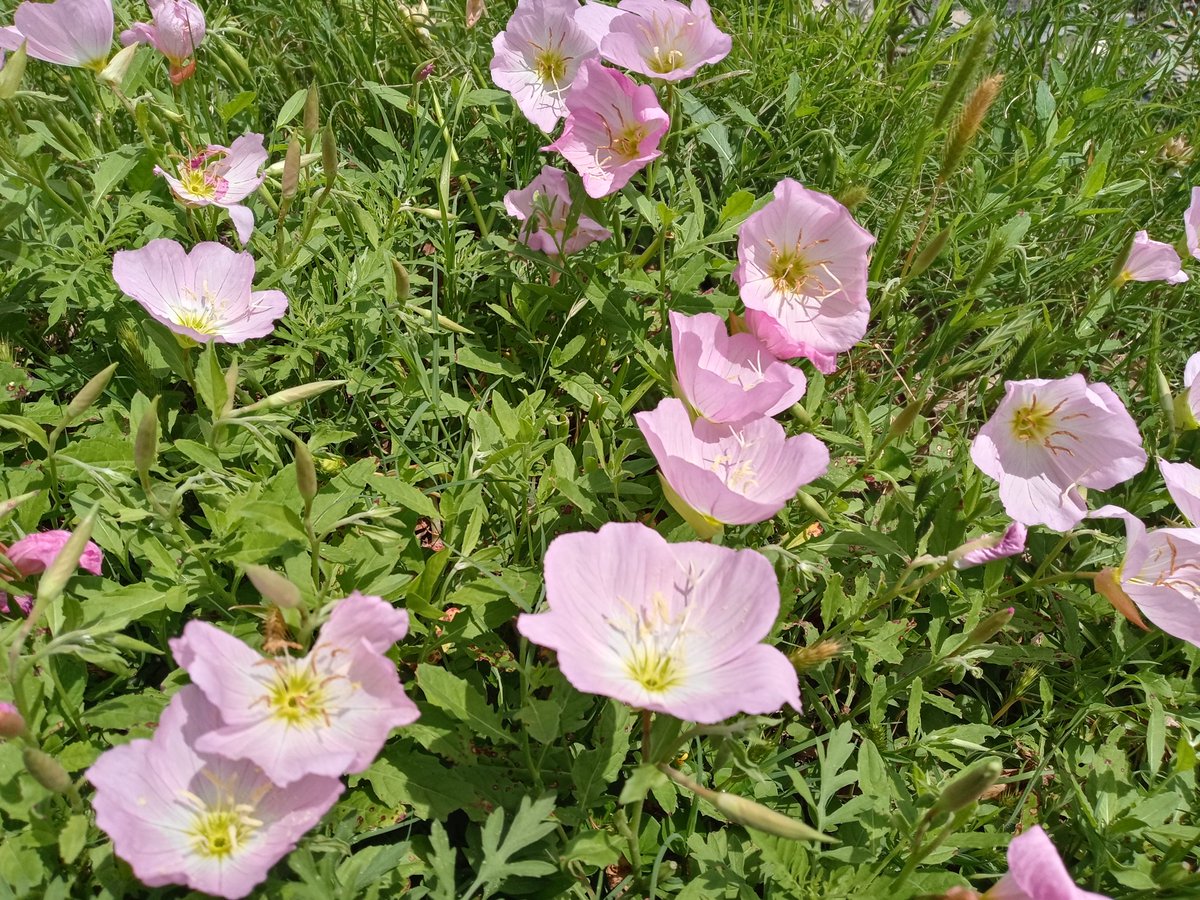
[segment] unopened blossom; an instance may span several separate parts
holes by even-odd
[[[1190,415],[1190,421],[1184,424],[1189,427],[1196,427],[1200,422],[1200,352],[1189,357],[1185,365],[1183,381],[1185,392],[1182,398],[1176,398],[1176,408],[1177,414],[1186,420]]]
[[[545,555],[547,612],[520,615],[516,628],[529,640],[557,651],[558,664],[566,678],[579,690],[613,698],[637,708],[662,712],[686,721],[712,724],[739,713],[760,714],[773,712],[785,704],[801,708],[796,671],[781,651],[760,642],[769,634],[779,610],[778,584],[772,565],[754,550],[736,550],[700,542],[670,544],[653,530],[639,523],[608,523],[597,532],[570,533],[553,539]]]
[[[288,299],[281,291],[252,291],[256,263],[249,253],[239,253],[219,243],[203,242],[186,251],[177,241],[156,238],[138,250],[116,252],[113,263],[113,277],[123,292],[138,302],[150,316],[178,335],[200,342],[239,343],[271,334],[276,322],[287,310]]]
[[[26,731],[26,723],[18,708],[11,703],[0,701],[0,738],[7,739],[22,736]]]
[[[1129,281],[1147,282],[1152,281],[1164,281],[1171,284],[1176,284],[1188,281],[1188,274],[1182,271],[1180,258],[1174,247],[1166,243],[1150,239],[1144,230],[1136,233],[1118,280],[1119,284]]]
[[[676,378],[681,397],[699,416],[712,422],[736,425],[758,418],[773,416],[789,408],[802,397],[806,387],[806,378],[800,370],[780,361],[753,335],[745,333],[729,335],[723,318],[710,313],[688,316],[673,311],[669,314]]]
[[[1074,884],[1057,850],[1043,829],[1038,825],[1011,839],[1007,853],[1008,871],[997,884],[983,894],[983,900],[1109,900],[1106,896],[1083,890]]]
[[[64,530],[52,530],[30,534],[18,540],[6,549],[0,548],[14,570],[7,573],[0,571],[0,580],[8,580],[13,577],[23,580],[43,573],[56,558],[71,537],[71,532]],[[102,549],[94,541],[87,541],[79,561],[79,568],[94,575],[100,575],[103,561]],[[27,595],[15,597],[15,601],[23,612],[28,613],[32,606],[33,597]],[[0,592],[0,612],[10,613],[6,593]]]
[[[1021,522],[1012,522],[1002,533],[985,535],[963,544],[949,555],[955,568],[961,570],[1023,553],[1027,535],[1027,528]]]
[[[392,729],[415,721],[419,712],[401,686],[395,665],[382,654],[408,631],[408,614],[377,597],[354,594],[338,603],[314,646],[304,658],[264,657],[238,639],[208,623],[192,620],[170,645],[177,661],[221,713],[223,724],[198,739],[197,750],[231,759],[246,759],[258,765],[273,782],[283,787],[309,775],[337,776],[364,771],[377,756]]]
[[[1200,527],[1200,469],[1188,463],[1176,463],[1160,459],[1158,464],[1168,492],[1188,523],[1194,527]]]
[[[267,877],[268,873],[330,809],[344,788],[336,777],[310,775],[278,787],[253,763],[233,761],[199,751],[197,746],[204,737],[222,726],[221,712],[192,684],[178,691],[162,714],[152,740],[139,739],[104,752],[87,771],[86,778],[97,788],[92,802],[98,826],[111,837],[115,853],[130,865],[138,879],[151,888],[179,884],[220,898],[244,898]]]
[[[833,197],[806,188],[787,177],[776,186],[773,200],[747,218],[738,231],[738,263],[733,275],[747,309],[747,327],[780,358],[807,357],[824,372],[832,371],[836,354],[852,347],[866,332],[870,309],[867,297],[868,251],[876,238],[856,223],[849,211]]]
[[[1186,245],[1188,250],[1193,257],[1200,259],[1200,186],[1194,186],[1191,192],[1190,204],[1185,212],[1184,217]]]
[[[608,33],[601,43],[601,55],[616,65],[651,78],[675,81],[693,77],[703,65],[715,64],[727,56],[732,46],[732,39],[714,24],[707,0],[693,0],[690,8],[677,0],[621,0],[617,8],[622,12],[610,20]]]
[[[529,247],[555,257],[576,252],[594,242],[606,240],[612,233],[593,219],[573,209],[567,174],[560,169],[547,165],[525,188],[511,190],[504,196],[504,204],[508,212],[522,223],[521,238]]]
[[[565,99],[584,60],[599,58],[596,42],[573,21],[572,5],[552,0],[522,3],[507,23],[506,28],[493,39],[494,54],[490,67],[494,83],[511,93],[518,107],[529,120],[547,134],[553,131],[559,119],[567,113]]]
[[[169,63],[170,80],[177,85],[191,76],[195,69],[194,53],[205,37],[206,25],[204,14],[198,5],[190,0],[146,0],[152,15],[152,23],[137,22],[121,33],[121,43],[126,46],[136,43],[148,43],[166,57]]]
[[[254,225],[253,211],[242,202],[259,187],[264,178],[262,169],[268,155],[262,134],[248,133],[236,139],[231,146],[210,145],[206,150],[180,163],[176,177],[159,167],[153,171],[166,179],[175,197],[187,207],[215,205],[227,209],[239,239],[243,245],[249,241]]]
[[[972,459],[981,471],[999,482],[1000,499],[1009,518],[1028,526],[1042,524],[1058,531],[1068,531],[1084,517],[1088,508],[1078,488],[1109,489],[1142,471],[1147,459],[1137,427],[1120,400],[1106,384],[1088,384],[1080,374],[1057,380],[1034,379],[1007,382],[1004,399],[970,446]]]
[[[671,397],[660,402],[654,411],[637,413],[635,418],[659,466],[669,499],[690,522],[695,514],[710,527],[726,524],[747,524],[768,520],[793,498],[799,488],[826,473],[830,453],[822,442],[810,434],[787,437],[782,426],[772,418],[757,418],[739,426],[719,425],[700,419],[693,424],[682,402]]]
[[[581,175],[586,192],[594,198],[603,197],[620,190],[636,173],[661,154],[659,143],[669,127],[669,117],[660,105],[652,87],[637,84],[625,74],[606,67],[593,58],[581,64],[565,100],[567,116],[563,132],[557,140],[543,149],[559,151]]]
[[[25,41],[29,57],[60,65],[87,68],[100,72],[106,65],[111,48],[115,25],[111,0],[55,0],[49,3],[23,1],[15,10],[13,26],[0,28],[0,49],[15,51]]]

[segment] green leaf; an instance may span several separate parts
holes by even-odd
[[[482,857],[475,884],[494,887],[500,885],[510,875],[532,876],[549,874],[558,868],[547,861],[532,861],[510,862],[513,856],[538,842],[557,828],[556,823],[547,820],[555,805],[555,795],[547,794],[535,801],[524,796],[509,828],[504,832],[505,810],[500,806],[490,814],[482,830],[481,839]],[[471,896],[475,891],[469,890],[466,896]]]
[[[617,802],[625,804],[643,800],[650,791],[667,780],[666,775],[656,766],[652,764],[639,764],[633,771],[623,787]]]
[[[626,707],[608,700],[588,740],[589,749],[579,753],[571,767],[577,805],[582,809],[587,809],[597,804],[607,787],[616,777],[629,752],[633,715]]]
[[[459,365],[472,369],[494,375],[507,377],[515,380],[523,377],[524,373],[520,366],[511,359],[503,357],[496,351],[466,346],[462,346],[458,349],[456,358]]]
[[[443,819],[452,812],[470,806],[476,799],[469,783],[457,778],[434,758],[414,750],[397,750],[389,750],[360,776],[367,781],[380,800],[394,808],[410,807],[423,819]]]
[[[436,900],[456,900],[456,875],[457,853],[451,846],[445,829],[440,821],[434,821],[431,830],[430,840],[433,851],[429,858],[429,863],[436,878],[430,895]]]
[[[284,103],[278,115],[275,125],[276,131],[291,122],[299,113],[303,107],[308,91],[307,87],[298,90]]]
[[[438,666],[422,664],[417,669],[417,681],[425,696],[426,701],[450,714],[479,735],[495,742],[515,744],[516,740],[504,727],[499,713],[489,705],[488,700],[467,681]]]
[[[71,816],[59,834],[59,850],[61,859],[65,864],[70,865],[76,860],[86,844],[88,834],[89,820],[85,815],[76,814]]]
[[[93,188],[93,206],[99,206],[109,192],[122,183],[139,161],[141,152],[137,147],[125,146],[103,157],[92,178]]]

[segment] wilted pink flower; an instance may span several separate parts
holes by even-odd
[[[204,736],[222,727],[221,714],[194,685],[180,688],[164,711],[152,740],[135,740],[102,753],[85,775],[97,789],[93,801],[98,826],[112,838],[115,853],[130,864],[136,876],[149,887],[177,884],[223,898],[243,898],[266,878],[271,867],[294,848],[303,834],[316,825],[341,794],[344,785],[336,778],[310,775],[282,787],[274,785],[259,768],[248,762],[235,762],[196,750]]]
[[[671,397],[660,402],[655,410],[634,415],[659,467],[670,501],[681,503],[680,514],[692,521],[689,511],[697,513],[710,528],[722,524],[746,524],[768,520],[793,498],[799,488],[826,473],[830,456],[824,444],[810,434],[787,437],[781,425],[771,418],[758,418],[735,428],[700,420],[692,423],[682,402]]]
[[[613,698],[637,708],[662,712],[687,721],[712,724],[739,713],[761,714],[775,711],[785,703],[801,708],[796,671],[779,649],[760,643],[771,631],[779,609],[778,583],[771,564],[756,551],[731,549],[699,542],[670,544],[653,530],[637,523],[608,523],[596,533],[572,533],[554,538],[544,556],[548,612],[520,615],[516,627],[528,640],[556,650],[563,675],[579,690]]]
[[[1144,282],[1153,281],[1165,281],[1171,285],[1188,281],[1188,275],[1182,271],[1180,257],[1174,248],[1169,244],[1149,239],[1147,232],[1143,230],[1136,234],[1118,280],[1119,282],[1134,281]]]
[[[27,52],[30,57],[60,65],[89,68],[99,73],[106,65],[111,47],[115,25],[111,0],[55,0],[49,3],[23,2],[18,6],[14,15],[14,25],[0,29],[0,49],[17,50],[23,42],[27,42]]]
[[[242,201],[259,187],[264,178],[262,167],[268,156],[261,134],[249,133],[237,138],[230,147],[211,145],[203,152],[180,163],[178,179],[156,166],[154,172],[164,177],[169,184],[175,197],[186,206],[197,207],[214,205],[227,209],[242,245],[248,242],[254,228],[254,214]]]
[[[572,203],[566,172],[548,165],[524,189],[508,191],[503,200],[508,213],[526,225],[521,229],[521,238],[529,247],[555,257],[573,253],[594,242],[608,239],[612,232],[581,212],[576,212],[572,223]],[[572,225],[571,232],[567,234],[568,225]]]
[[[961,570],[1019,554],[1024,552],[1027,533],[1026,527],[1019,522],[1012,522],[1001,534],[989,534],[965,543],[949,555],[955,568]]]
[[[773,200],[747,218],[738,231],[738,264],[733,275],[747,309],[747,327],[780,358],[808,357],[823,371],[832,371],[834,355],[855,345],[866,332],[870,308],[866,297],[868,250],[876,239],[856,223],[848,210],[832,197],[806,188],[787,177],[776,186]]]
[[[1200,469],[1188,463],[1174,463],[1159,458],[1158,464],[1169,494],[1190,525],[1200,528]]]
[[[730,336],[721,317],[706,312],[690,317],[671,311],[670,320],[676,378],[682,397],[698,415],[712,422],[736,425],[758,418],[774,416],[793,405],[802,397],[806,387],[806,378],[800,370],[777,360],[753,335],[743,333]]]
[[[1068,530],[1081,521],[1088,509],[1077,488],[1109,489],[1142,471],[1147,459],[1137,427],[1120,400],[1106,384],[1088,384],[1080,373],[1067,378],[1054,380],[1035,379],[1007,382],[1005,398],[971,445],[971,458],[984,473],[999,482],[1000,499],[1009,517],[1028,526],[1042,524],[1060,532]]]
[[[657,146],[669,127],[669,117],[659,104],[652,87],[637,84],[625,74],[606,67],[596,60],[590,58],[581,65],[565,98],[567,117],[562,134],[556,141],[542,149],[559,151],[581,175],[586,192],[593,197],[603,197],[620,190],[638,171],[662,153]]]
[[[1186,243],[1188,250],[1194,258],[1200,259],[1200,186],[1192,187],[1190,204],[1184,215]]]
[[[142,305],[149,315],[175,333],[200,342],[239,343],[271,334],[276,321],[287,311],[287,297],[280,291],[252,291],[256,263],[249,253],[238,253],[220,243],[202,242],[187,252],[177,241],[156,238],[137,251],[118,251],[114,256],[113,276],[122,291]]]
[[[64,530],[52,530],[30,534],[20,539],[3,552],[15,570],[13,576],[23,579],[43,573],[59,554],[71,536],[71,532]],[[79,568],[98,576],[101,572],[103,557],[102,549],[92,541],[88,541],[79,560]],[[32,608],[33,597],[27,595],[15,597],[15,602],[25,614]],[[0,612],[10,613],[6,593],[0,592]],[[6,580],[0,573],[0,580]]]
[[[377,597],[354,593],[336,605],[317,642],[305,658],[263,657],[240,640],[207,623],[192,620],[170,645],[175,658],[219,711],[224,724],[197,739],[199,751],[256,763],[276,785],[284,786],[310,775],[338,776],[368,768],[393,728],[411,723],[419,716],[416,706],[403,692],[395,665],[382,654],[408,631],[408,614]]]
[[[622,12],[611,20],[608,33],[601,42],[601,51],[605,58],[617,65],[646,76],[671,81],[677,81],[694,76],[701,66],[719,62],[729,53],[732,45],[730,36],[720,31],[714,23],[706,0],[693,0],[691,8],[676,0],[622,0],[617,7]]]
[[[566,111],[565,98],[584,60],[599,58],[597,44],[572,20],[572,8],[578,4],[544,1],[521,3],[503,30],[493,38],[494,55],[490,66],[493,79],[498,86],[510,92],[518,106],[528,119],[544,132],[550,133]]]
[[[1007,854],[1009,869],[1000,881],[983,895],[984,900],[1109,900],[1105,896],[1080,889],[1073,882],[1058,852],[1043,829],[1038,825],[1011,839]]]
[[[206,31],[205,17],[199,6],[191,0],[147,0],[154,23],[137,22],[121,33],[121,43],[126,46],[136,43],[149,43],[167,58],[170,66],[170,79],[176,86],[191,76],[195,68],[194,53],[204,39]]]

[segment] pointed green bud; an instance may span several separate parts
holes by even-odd
[[[953,814],[975,802],[999,779],[1003,770],[1000,760],[995,757],[987,757],[966,768],[947,784],[927,814],[930,819],[941,814]]]
[[[397,300],[402,304],[410,297],[410,277],[407,269],[399,260],[393,259],[392,264],[395,286]]]
[[[1006,627],[1012,619],[1015,613],[1015,607],[1007,607],[993,613],[978,623],[968,636],[967,645],[972,646],[986,643]]]
[[[13,53],[9,55],[3,67],[0,71],[0,100],[8,100],[13,98],[18,90],[26,68],[27,56],[26,42],[22,42],[21,46]]]
[[[321,148],[321,154],[326,190],[331,190],[336,181],[338,172],[338,154],[335,135],[331,124],[327,124],[322,131]]]
[[[280,207],[281,217],[297,192],[301,167],[301,146],[299,138],[293,135],[287,148],[281,180],[281,192],[282,202]]]
[[[0,501],[0,518],[5,516],[19,507],[19,506],[38,495],[39,491],[30,491],[8,499]]]
[[[925,395],[923,391],[919,396],[910,401],[893,419],[883,443],[888,444],[906,434],[920,414],[926,402]]]
[[[158,422],[157,409],[158,399],[157,395],[151,402],[140,421],[135,435],[133,457],[136,470],[143,481],[149,479],[149,470],[155,464],[158,454]]]
[[[294,451],[296,476],[299,492],[307,504],[315,498],[318,488],[316,472],[312,455],[306,443],[298,439],[294,439]]]
[[[124,48],[115,55],[98,75],[99,79],[114,89],[119,89],[123,82],[133,62],[140,45],[135,43]]]
[[[239,369],[236,356],[230,363],[224,375],[225,387],[225,400],[219,415],[223,418],[229,416],[232,411],[235,400]]]
[[[1173,436],[1177,434],[1177,426],[1175,414],[1175,404],[1170,385],[1160,366],[1156,364],[1154,370],[1157,392],[1157,398],[1167,424],[1169,432]]]
[[[78,570],[80,560],[92,533],[98,508],[94,507],[85,517],[71,535],[58,554],[46,569],[38,582],[35,613],[60,598],[68,581]]]
[[[118,363],[113,363],[104,369],[87,382],[75,397],[68,404],[64,418],[63,424],[68,424],[89,409],[92,405],[104,391],[117,367]]]
[[[320,105],[318,84],[312,81],[307,90],[303,111],[303,131],[306,139],[310,141],[316,134],[319,127],[319,113]]]
[[[55,793],[65,794],[73,788],[73,782],[69,774],[58,761],[43,751],[34,747],[28,746],[23,749],[23,759],[26,769],[41,786]]]
[[[299,589],[285,576],[261,565],[245,565],[245,573],[264,599],[280,609],[293,609],[301,606],[302,598]]]
[[[310,400],[332,389],[345,384],[346,380],[327,380],[303,385],[286,389],[278,392],[240,409],[235,409],[229,414],[232,418],[255,412],[268,411],[282,408]]]

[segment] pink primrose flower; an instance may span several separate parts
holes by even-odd
[[[1150,239],[1144,229],[1136,234],[1118,280],[1122,282],[1129,281],[1147,282],[1152,281],[1164,281],[1171,284],[1176,284],[1188,281],[1188,274],[1182,271],[1180,258],[1174,247],[1166,243]]]
[[[1027,528],[1021,522],[1012,522],[1001,534],[989,534],[965,543],[950,554],[955,568],[961,570],[1023,553],[1027,535]]]
[[[158,166],[154,171],[166,179],[175,197],[187,207],[214,205],[227,209],[239,239],[244,246],[249,241],[254,225],[253,211],[242,202],[259,187],[264,178],[262,168],[268,156],[261,134],[249,133],[236,139],[230,147],[211,145],[204,151],[180,164],[176,178]]]
[[[731,38],[714,25],[707,0],[693,0],[690,8],[677,0],[622,0],[618,6],[619,14],[609,20],[608,31],[600,45],[602,55],[615,65],[652,78],[675,81],[693,77],[703,65],[715,64],[727,56],[732,46]]]
[[[1007,853],[1009,869],[999,882],[983,895],[984,900],[1109,900],[1105,896],[1080,889],[1073,882],[1056,848],[1040,826],[1035,826],[1011,840]]]
[[[18,540],[3,552],[15,569],[17,577],[24,579],[43,573],[59,554],[71,536],[71,532],[64,530],[52,530],[30,534]],[[88,540],[79,561],[79,567],[85,571],[95,575],[101,574],[103,555],[101,548],[94,542]],[[33,596],[25,595],[14,598],[17,604],[25,614],[32,608]],[[7,594],[0,592],[0,612],[9,613],[10,609],[7,602]]]
[[[16,9],[13,26],[0,28],[0,49],[11,51],[18,49],[23,42],[27,42],[27,52],[30,57],[59,65],[88,68],[98,72],[106,66],[113,39],[115,24],[111,0],[54,0],[54,2],[23,2]]]
[[[1191,192],[1190,204],[1185,212],[1184,217],[1186,245],[1188,250],[1193,257],[1200,259],[1200,186],[1194,186]]]
[[[612,235],[609,230],[581,212],[573,211],[571,197],[566,172],[548,165],[524,188],[511,190],[503,198],[508,213],[524,224],[521,230],[521,239],[527,246],[553,257],[577,252],[591,243],[608,239]]]
[[[136,43],[148,43],[168,59],[171,83],[178,85],[191,76],[195,68],[194,53],[205,37],[206,25],[204,14],[198,5],[190,0],[147,0],[153,23],[137,22],[120,34],[121,43],[126,46]]]

